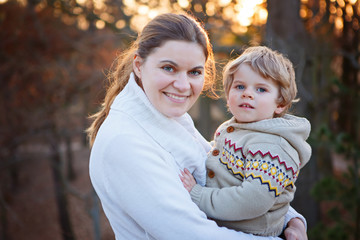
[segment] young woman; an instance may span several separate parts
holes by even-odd
[[[259,237],[219,227],[204,214],[191,200],[179,177],[181,169],[188,168],[200,185],[205,185],[205,158],[211,147],[195,128],[192,120],[187,112],[197,99],[202,91],[210,89],[214,79],[214,62],[211,46],[206,33],[199,23],[189,16],[178,14],[164,14],[155,18],[147,24],[130,49],[118,59],[117,67],[111,77],[112,82],[107,91],[102,108],[94,117],[94,121],[88,131],[92,148],[90,160],[90,175],[92,183],[101,201],[103,208],[117,239],[273,239]],[[306,239],[305,225],[297,218],[303,218],[292,209],[287,213],[288,226],[285,232],[289,239]]]

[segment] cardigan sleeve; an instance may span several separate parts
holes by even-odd
[[[259,148],[251,146],[244,157],[243,170],[243,180],[239,182],[238,186],[225,187],[220,189],[216,188],[201,187],[200,185],[195,185],[190,194],[193,200],[199,207],[203,211],[211,218],[227,221],[237,221],[255,218],[264,214],[273,207],[277,197],[279,197],[286,187],[292,187],[294,177],[296,174],[294,169],[285,164],[283,157],[289,158],[286,152],[283,151],[282,148],[275,144],[270,147],[268,143],[267,147],[272,151],[266,151],[254,150]]]
[[[102,151],[102,164],[93,167],[97,173],[92,173],[92,178],[102,182],[100,187],[97,187],[97,193],[102,201],[103,207],[107,209],[107,216],[111,225],[115,232],[117,227],[124,219],[120,212],[125,211],[127,216],[133,221],[137,223],[153,239],[228,239],[280,239],[269,237],[261,237],[236,231],[218,227],[215,222],[208,220],[205,215],[191,200],[190,196],[183,186],[177,173],[168,161],[171,155],[167,155],[152,146],[145,139],[132,135],[114,138]]]
[[[256,182],[253,180],[243,181],[243,184],[238,186],[226,187],[219,189],[215,188],[201,187],[199,184],[195,185],[191,192],[191,196],[193,200],[199,207],[203,211],[210,217],[216,219],[226,221],[237,221],[255,218],[264,214],[274,205],[275,198],[270,194]]]

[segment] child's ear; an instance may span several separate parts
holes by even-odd
[[[133,69],[136,76],[141,79],[141,66],[143,62],[142,58],[140,56],[136,55],[134,56],[133,65]]]
[[[275,114],[280,115],[286,108],[286,106],[278,105],[276,109],[275,110]]]

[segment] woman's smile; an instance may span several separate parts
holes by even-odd
[[[140,80],[144,91],[149,100],[156,109],[167,117],[178,117],[186,113],[193,105],[202,91],[205,77],[205,65],[206,59],[203,50],[199,44],[185,41],[172,40],[167,42],[160,47],[154,49],[152,53],[144,60],[137,56],[134,61],[133,67],[135,73]]]
[[[179,95],[171,93],[164,92],[164,93],[170,100],[181,103],[185,102],[188,96],[184,95]]]

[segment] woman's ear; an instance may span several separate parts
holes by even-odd
[[[136,55],[134,56],[133,65],[133,70],[136,76],[141,79],[141,66],[143,62],[142,58],[140,56]]]

